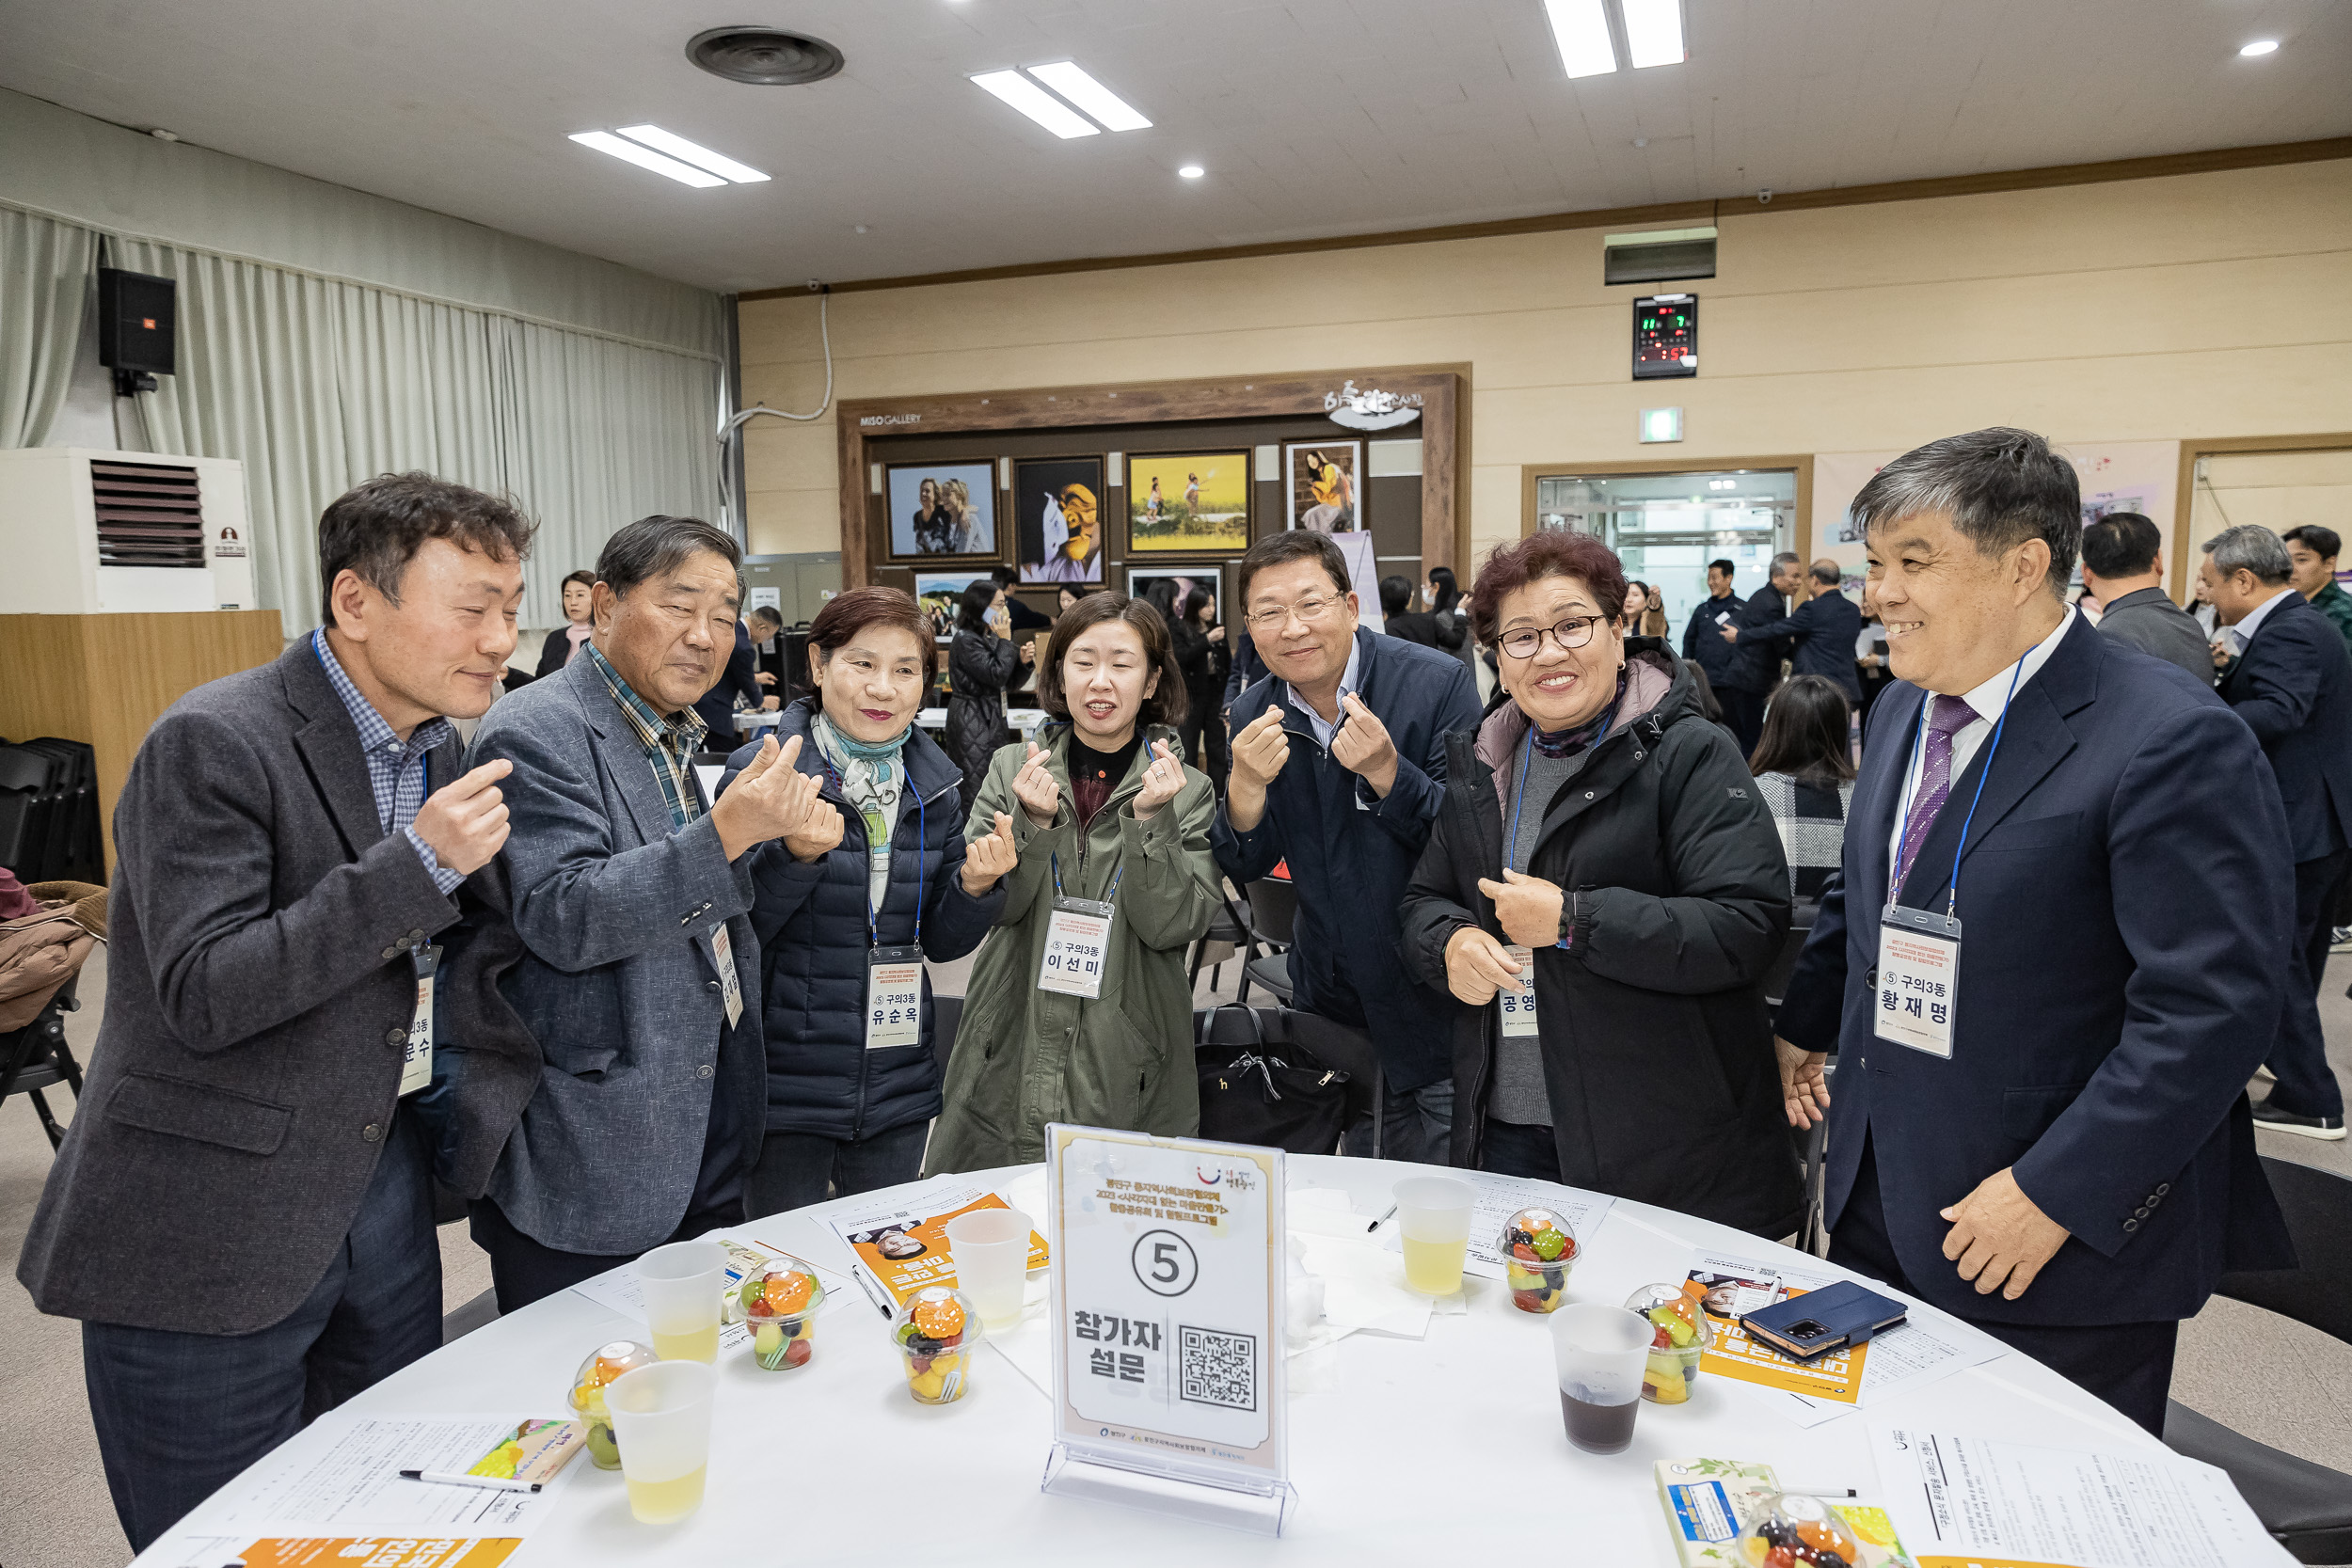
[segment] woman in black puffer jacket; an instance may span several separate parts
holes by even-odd
[[[1006,739],[1004,693],[1020,667],[1028,661],[1033,649],[1012,642],[1004,588],[984,578],[968,586],[961,603],[950,655],[951,691],[947,705],[946,733],[947,752],[962,771],[960,816],[968,813],[995,752]]]

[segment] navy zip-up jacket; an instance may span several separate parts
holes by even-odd
[[[1358,628],[1358,694],[1387,729],[1399,757],[1395,782],[1385,800],[1323,749],[1303,714],[1291,706],[1288,684],[1270,674],[1247,688],[1232,705],[1229,722],[1236,735],[1275,703],[1284,705],[1291,755],[1268,788],[1265,814],[1251,832],[1236,832],[1219,803],[1211,844],[1219,866],[1239,885],[1263,877],[1284,861],[1299,896],[1289,967],[1295,1008],[1366,1028],[1378,1050],[1391,1091],[1416,1089],[1450,1076],[1452,1012],[1447,999],[1412,979],[1402,957],[1401,904],[1444,794],[1446,733],[1477,728],[1481,708],[1467,669],[1454,656]]]

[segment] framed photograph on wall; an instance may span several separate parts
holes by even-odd
[[[995,464],[991,460],[892,465],[888,469],[884,499],[888,507],[890,552],[894,558],[955,557],[995,557],[998,553],[995,516]]]
[[[1205,592],[1217,600],[1222,613],[1222,567],[1217,562],[1196,566],[1174,566],[1145,568],[1130,567],[1126,569],[1127,592],[1132,597],[1150,599],[1153,584],[1165,582],[1170,585],[1173,596],[1170,603],[1180,613],[1187,594],[1196,590]]]
[[[1248,451],[1199,453],[1129,453],[1125,461],[1129,554],[1168,552],[1240,554],[1249,546]]]
[[[1022,583],[1101,585],[1104,578],[1101,508],[1104,496],[1104,459],[1097,457],[1019,460],[1014,463],[1013,518],[1019,575]]]
[[[1327,534],[1358,531],[1364,527],[1360,503],[1362,442],[1351,440],[1289,444],[1284,451],[1289,529],[1309,529]]]
[[[935,640],[943,645],[952,641],[956,619],[963,594],[973,582],[990,578],[989,571],[984,566],[975,570],[946,572],[919,572],[915,574],[914,597],[931,624]]]

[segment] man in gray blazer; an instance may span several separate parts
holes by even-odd
[[[715,805],[705,800],[690,765],[706,731],[691,704],[712,687],[736,642],[739,548],[730,536],[696,519],[653,516],[618,531],[598,558],[592,637],[580,657],[499,704],[475,736],[473,762],[512,761],[506,787],[515,829],[503,851],[526,956],[505,981],[507,994],[542,1044],[541,1081],[471,1216],[473,1236],[489,1254],[502,1312],[564,1290],[660,1244],[741,1221],[741,1177],[759,1152],[765,1124],[766,1071],[748,850],[771,837],[841,834],[842,818],[771,739]]]
[[[82,1319],[87,1386],[109,1486],[130,1545],[142,1551],[191,1508],[322,1412],[439,1346],[442,1283],[427,1180],[435,1159],[419,1098],[464,1101],[431,1135],[447,1180],[477,1188],[535,1080],[536,1049],[495,988],[496,969],[518,957],[493,857],[508,832],[498,764],[463,774],[450,717],[485,712],[511,649],[532,525],[505,502],[420,473],[363,483],[328,507],[318,529],[326,626],[268,665],[199,687],[159,718],[135,756],[118,803],[106,1009],[81,1103],[36,1211],[17,1271],[41,1311]],[[464,1089],[416,1096],[453,1042],[468,1048]]]
[[[2111,513],[2083,528],[2082,572],[2085,587],[2102,607],[2099,633],[2179,667],[2201,686],[2211,688],[2215,681],[2215,662],[2207,638],[2196,620],[2169,598],[2162,587],[2161,532],[2151,519],[2137,513]]]

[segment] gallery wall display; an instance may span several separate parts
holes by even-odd
[[[1104,556],[1101,511],[1104,495],[1104,460],[1099,457],[1015,461],[1013,500],[1017,561],[1022,583],[1101,584],[1104,579]]]
[[[1129,453],[1125,464],[1129,553],[1242,553],[1249,546],[1248,451],[1185,453]]]
[[[915,598],[932,625],[935,637],[943,643],[952,639],[962,594],[975,580],[987,580],[989,574],[984,563],[979,569],[949,572],[919,572],[915,574]]]
[[[1360,502],[1362,442],[1342,440],[1290,444],[1285,450],[1287,527],[1330,533],[1352,531],[1363,528]]]
[[[904,464],[889,467],[886,493],[889,511],[890,552],[895,557],[993,557],[998,553],[995,524],[995,465],[986,460],[974,462]]]

